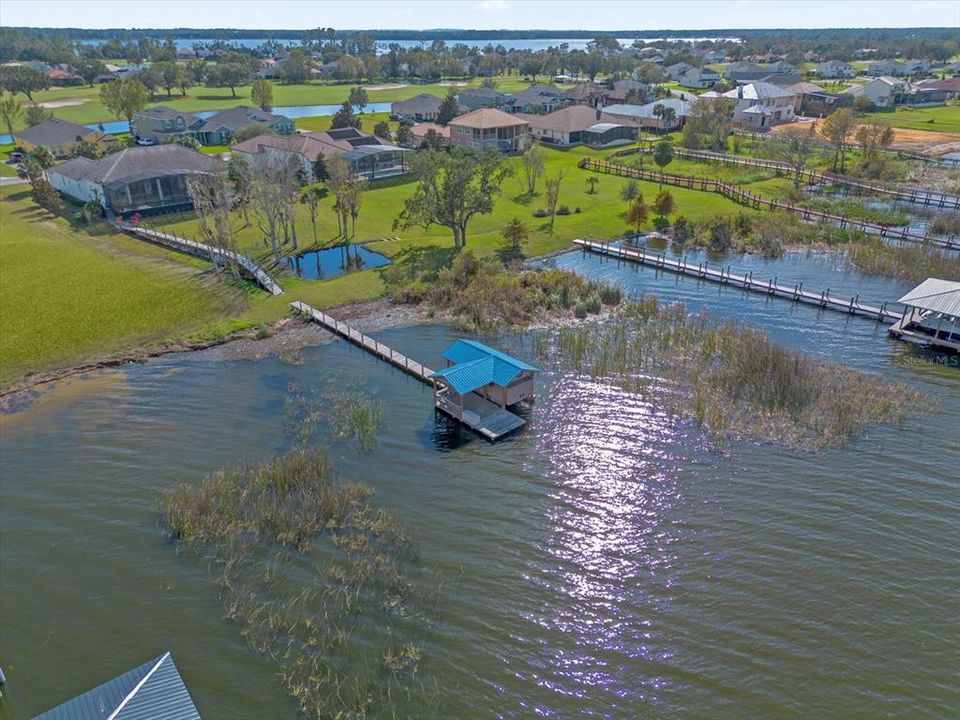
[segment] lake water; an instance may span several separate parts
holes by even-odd
[[[315,250],[287,258],[287,266],[299,277],[315,280],[331,279],[345,272],[381,267],[391,262],[386,256],[369,250],[361,245],[342,245],[319,250]]]
[[[284,106],[273,108],[271,112],[292,119],[307,117],[326,116],[334,115],[342,106],[341,104],[325,104],[319,105]],[[94,129],[98,129],[107,134],[122,134],[130,131],[129,124],[125,121],[109,121],[111,122],[96,123],[85,126]],[[371,113],[390,112],[390,103],[369,103],[362,108],[365,113]],[[206,119],[214,115],[219,111],[199,111],[191,113],[202,119]],[[8,134],[0,135],[0,145],[12,143],[12,137]],[[243,98],[237,98],[237,105],[243,104]],[[359,106],[354,106],[355,112],[361,112]]]
[[[332,450],[340,475],[374,486],[378,502],[401,515],[420,538],[420,565],[444,575],[440,616],[423,635],[424,677],[440,684],[442,718],[909,718],[917,720],[952,718],[960,704],[960,553],[960,370],[888,336],[872,322],[571,252],[551,262],[619,284],[633,295],[649,293],[759,325],[792,347],[875,373],[877,384],[900,379],[938,399],[939,408],[905,426],[874,429],[847,447],[810,455],[745,444],[722,451],[707,445],[698,431],[665,415],[658,406],[599,384],[545,358],[527,428],[496,446],[464,434],[458,443],[434,417],[429,389],[341,341],[303,350],[298,359],[226,360],[221,350],[172,355],[60,385],[17,414],[4,416],[0,436],[1,662],[8,677],[8,717],[24,719],[170,648],[205,720],[296,718],[296,706],[279,688],[273,665],[247,646],[226,620],[207,569],[189,552],[178,553],[165,536],[156,507],[158,493],[180,480],[193,480],[222,465],[259,461],[289,446],[281,413],[288,385],[360,387],[385,402],[385,424],[377,451],[365,458],[338,444]],[[827,257],[791,255],[779,261],[731,258],[732,265],[876,300],[899,297],[905,285],[846,272]],[[433,363],[457,333],[441,325],[375,332],[376,337],[416,359]],[[501,337],[494,343],[532,360],[529,342]]]

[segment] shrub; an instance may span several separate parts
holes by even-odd
[[[570,214],[570,208],[565,205],[560,205],[557,210],[557,215],[561,215],[565,216]]]
[[[533,216],[538,218],[549,217],[549,211],[540,207],[533,212]]]
[[[576,214],[580,214],[581,212],[581,208],[580,206],[576,206],[574,210],[575,215]]]

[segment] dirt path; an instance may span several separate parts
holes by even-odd
[[[83,105],[90,100],[87,98],[75,98],[73,99],[53,100],[36,103],[41,107],[51,109],[75,106]]]
[[[937,156],[950,152],[960,150],[960,134],[900,128],[893,127],[894,139],[891,149],[918,152]],[[778,134],[799,128],[806,128],[817,119],[805,118],[798,118],[796,122],[777,125],[771,128],[771,134]]]
[[[400,89],[408,87],[408,84],[404,83],[384,83],[386,84],[370,85],[365,87],[366,90],[372,91],[389,90],[393,90]]]

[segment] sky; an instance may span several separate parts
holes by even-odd
[[[759,28],[880,27],[960,27],[960,0],[466,0],[0,0],[0,26],[104,28],[167,28],[178,27],[203,28],[304,29],[322,26],[340,29],[546,29],[625,30]]]

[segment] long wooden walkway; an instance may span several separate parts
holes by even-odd
[[[128,222],[122,222],[120,228],[130,234],[181,252],[204,258],[215,262],[229,260],[233,261],[242,268],[263,288],[275,296],[283,293],[281,286],[255,262],[246,256],[232,251],[224,251],[217,248],[169,233],[159,231]]]
[[[783,210],[808,221],[815,220],[824,220],[835,224],[839,227],[855,229],[885,238],[910,242],[934,244],[945,249],[960,251],[960,239],[939,237],[914,233],[903,227],[876,223],[841,215],[836,215],[765,198],[757,194],[747,192],[732,184],[700,177],[663,173],[606,161],[583,158],[577,166],[584,169],[667,184],[690,189],[717,193],[742,205],[759,209]]]
[[[426,366],[409,358],[378,341],[353,328],[348,324],[333,317],[301,301],[291,302],[291,307],[298,313],[317,323],[325,329],[345,339],[366,351],[400,369],[426,384],[433,385],[432,376],[434,371]]]
[[[803,289],[803,283],[788,285],[780,284],[776,278],[763,280],[754,278],[752,271],[746,275],[732,274],[730,267],[712,268],[705,262],[694,265],[684,259],[674,260],[661,253],[653,254],[638,248],[628,248],[609,243],[576,239],[574,243],[588,251],[692,277],[771,296],[775,296],[848,314],[868,317],[877,321],[893,323],[902,318],[902,313],[888,309],[886,301],[879,307],[861,303],[858,295],[847,298],[841,298],[830,295],[829,290],[820,292]]]
[[[773,170],[780,174],[792,177],[798,177],[800,181],[810,184],[823,183],[855,188],[862,191],[890,196],[897,200],[945,209],[960,209],[960,196],[918,188],[902,189],[885,186],[831,173],[823,173],[804,169],[798,174],[787,162],[756,158],[675,147],[673,152],[679,157],[732,166],[747,166]],[[653,152],[649,148],[643,152]]]

